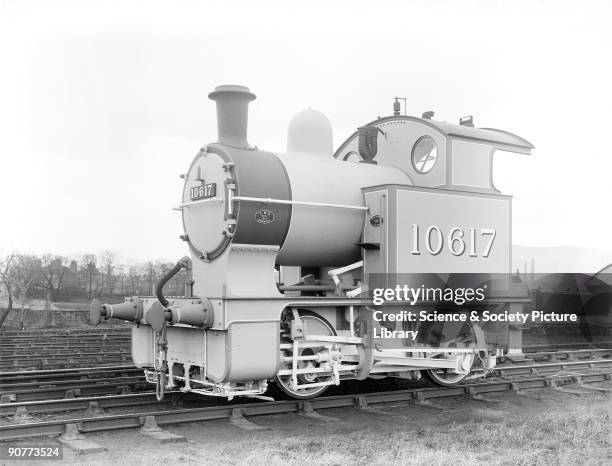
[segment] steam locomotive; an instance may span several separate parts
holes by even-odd
[[[471,116],[455,124],[433,120],[433,112],[426,112],[420,118],[402,115],[396,98],[392,116],[381,117],[360,127],[333,152],[331,123],[322,113],[309,109],[298,114],[289,124],[287,154],[263,151],[247,142],[247,110],[255,95],[243,86],[223,85],[208,95],[217,106],[218,141],[200,148],[185,174],[180,210],[189,253],[158,283],[155,297],[132,297],[117,305],[92,303],[90,317],[92,324],[114,317],[132,322],[132,360],[156,386],[159,399],[169,388],[222,397],[261,396],[272,382],[286,396],[298,399],[314,398],[342,380],[389,377],[417,380],[424,374],[440,385],[451,385],[488,373],[500,358],[522,358],[521,324],[477,323],[462,318],[428,321],[395,320],[392,316],[406,311],[407,303],[400,299],[374,303],[372,289],[404,289],[409,285],[425,289],[425,282],[415,284],[424,274],[437,280],[433,296],[422,295],[408,306],[416,314],[464,315],[468,312],[521,313],[529,300],[527,289],[511,282],[511,198],[497,191],[492,181],[493,155],[498,150],[530,155],[533,146],[521,137],[502,130],[475,127]],[[442,302],[435,290],[449,290],[449,277],[463,275],[497,277],[486,282],[486,301],[472,304]],[[184,267],[192,274],[184,297],[165,297],[163,285]]]

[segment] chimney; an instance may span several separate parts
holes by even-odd
[[[246,87],[238,85],[223,85],[215,87],[217,88],[207,96],[216,102],[217,110],[218,134],[218,143],[243,148],[250,148],[246,138],[247,134],[248,114],[248,103],[257,97]]]

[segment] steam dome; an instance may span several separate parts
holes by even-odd
[[[333,153],[333,141],[331,124],[328,118],[321,112],[310,108],[295,115],[291,121],[288,128],[287,153],[295,152],[306,153],[327,157],[331,157]]]

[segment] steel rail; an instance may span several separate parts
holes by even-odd
[[[124,393],[133,390],[145,389],[150,387],[143,376],[137,377],[116,378],[111,380],[103,380],[93,382],[85,380],[76,384],[72,384],[69,386],[61,386],[53,385],[48,387],[22,390],[7,390],[2,393],[2,397],[10,398],[17,402],[28,401],[34,401],[69,398],[80,396],[86,396],[116,394],[122,392]]]
[[[593,345],[597,345],[598,350],[603,348],[601,347],[607,347],[607,349],[612,349],[612,343],[611,339],[606,341],[588,342],[556,342],[545,344],[536,344],[524,345],[523,348],[525,350],[535,350],[533,351],[547,350],[552,351],[557,350],[561,351],[569,347],[568,351],[574,350],[581,349],[587,350],[593,347]],[[575,348],[579,346],[582,348]]]
[[[135,365],[113,365],[111,366],[87,367],[77,368],[55,369],[49,369],[30,371],[17,371],[0,373],[0,376],[16,377],[27,376],[37,377],[51,375],[58,375],[73,374],[92,371],[98,372],[108,370],[118,370],[135,369]]]
[[[107,340],[104,339],[103,335],[94,335],[90,338],[82,336],[71,338],[66,338],[62,336],[54,336],[45,338],[34,336],[18,340],[8,341],[4,340],[3,346],[24,346],[28,345],[41,346],[52,344],[57,344],[64,343],[68,341],[73,344],[77,343],[82,344],[86,344],[92,342],[122,342],[131,340],[131,334],[112,334],[111,336],[107,335]]]
[[[554,359],[559,358],[566,355],[566,359],[570,359],[583,356],[585,357],[606,356],[612,356],[612,348],[607,349],[601,348],[595,349],[578,349],[556,350],[525,352],[524,353],[527,358],[543,358]]]
[[[20,335],[0,335],[1,338],[6,341],[18,342],[27,341],[34,338],[52,339],[56,338],[67,339],[82,339],[99,338],[105,335],[108,337],[131,337],[131,329],[126,330],[120,331],[101,332],[93,331],[87,333],[77,334],[56,333],[38,332]]]
[[[152,417],[158,425],[163,425],[231,418],[236,415],[251,416],[298,412],[307,412],[311,410],[334,408],[357,407],[393,402],[413,402],[422,403],[432,399],[461,396],[465,396],[478,399],[479,395],[538,388],[555,387],[576,381],[576,376],[566,375],[552,378],[531,378],[520,380],[491,382],[451,387],[425,388],[317,398],[307,401],[285,401],[263,402],[162,411],[153,411],[104,416],[99,416],[0,426],[0,440],[22,439],[35,436],[64,434],[67,424],[75,424],[80,432],[92,432],[126,428],[142,427],[147,417]],[[604,372],[580,375],[580,382],[584,384],[610,381],[612,373]]]
[[[5,345],[3,342],[3,348],[1,351],[4,353],[20,351],[41,350],[46,350],[50,349],[55,350],[69,350],[73,348],[81,348],[85,349],[93,347],[108,348],[112,347],[131,348],[131,340],[119,341],[113,340],[102,341],[98,339],[93,341],[75,344],[70,342],[62,341],[51,343],[30,344],[16,345]]]
[[[19,354],[24,351],[28,351],[24,356],[30,355],[32,353],[37,352],[45,354],[51,352],[56,355],[69,354],[83,354],[80,350],[89,350],[86,352],[91,352],[91,350],[100,351],[98,350],[121,352],[130,350],[128,345],[124,343],[112,343],[108,344],[100,343],[99,344],[79,345],[72,345],[68,346],[64,345],[48,346],[50,345],[16,348],[4,349],[0,350],[0,356],[14,356]]]
[[[67,361],[69,360],[46,361],[28,362],[12,364],[0,364],[0,374],[5,370],[12,369],[19,367],[26,369],[38,369],[42,367],[46,367],[58,369],[64,368],[77,367],[81,365],[95,366],[97,364],[104,364],[113,363],[120,364],[129,362],[127,357],[123,358],[114,357],[110,358],[100,358],[77,360]]]
[[[127,344],[131,342],[131,336],[114,336],[107,339],[100,338],[100,337],[93,339],[90,341],[80,341],[83,339],[78,339],[78,341],[69,341],[62,339],[57,339],[45,340],[37,339],[20,342],[3,342],[2,346],[3,350],[6,348],[10,349],[31,348],[60,347],[66,348],[66,344],[70,344],[72,346],[86,346],[91,344],[108,345],[113,345]]]
[[[57,355],[60,356],[68,356],[68,355],[73,356],[84,357],[95,356],[101,354],[98,352],[80,352],[78,353],[73,353],[66,355],[62,354]],[[125,353],[124,351],[114,350],[112,351],[106,352],[106,354],[112,354],[112,355],[116,354],[120,355]],[[30,356],[24,355],[26,356],[21,356],[22,359],[27,358],[38,358],[38,356]],[[48,355],[53,357],[53,354]]]
[[[161,402],[157,400],[155,392],[151,391],[118,395],[111,395],[34,401],[16,402],[5,404],[0,404],[0,416],[13,416],[23,412],[24,407],[27,414],[43,414],[81,410],[95,411],[101,409],[117,408],[141,405],[162,405],[169,404],[176,406],[184,402],[195,402],[199,405],[216,406],[221,403],[230,404],[238,404],[239,400],[226,401],[215,397],[204,397],[195,393],[184,393],[178,390],[165,392],[165,397]],[[252,402],[261,402],[257,398]]]
[[[44,414],[56,412],[66,412],[84,409],[91,410],[124,407],[147,404],[159,404],[156,397],[155,392],[150,392],[134,393],[119,395],[111,395],[84,397],[65,399],[42,400],[34,401],[15,402],[4,404],[0,404],[0,416],[9,416],[18,414],[21,408],[26,410],[28,414]],[[176,404],[179,400],[178,395],[186,395],[176,391],[166,392],[166,397],[162,403],[169,403]],[[196,398],[203,399],[201,396]]]
[[[106,386],[113,385],[125,385],[133,384],[145,381],[144,372],[140,370],[140,374],[131,376],[121,377],[90,378],[86,379],[70,380],[62,380],[20,383],[0,384],[0,393],[26,393],[51,389],[66,390],[72,389],[76,385],[82,387],[87,386],[102,385]]]
[[[560,370],[567,373],[573,370],[580,370],[585,369],[590,370],[602,368],[608,368],[612,369],[612,360],[608,359],[603,360],[595,360],[577,361],[565,362],[561,361],[552,363],[542,364],[510,365],[496,367],[493,371],[503,377],[516,375],[535,374],[541,374],[547,372],[557,372]]]
[[[143,369],[130,365],[120,365],[118,366],[104,366],[97,368],[80,368],[49,370],[9,372],[0,373],[0,391],[4,385],[19,383],[25,384],[38,382],[50,384],[59,381],[65,381],[70,380],[77,381],[95,379],[102,379],[117,376],[117,374],[134,375],[143,373]]]
[[[94,339],[102,337],[105,335],[108,337],[131,337],[131,331],[111,332],[99,332],[91,331],[93,332],[78,334],[52,333],[46,333],[40,332],[21,335],[6,335],[0,334],[0,337],[5,341],[20,342],[24,342],[32,339],[36,339],[40,338],[45,339],[50,339],[59,338],[67,340],[86,339]]]
[[[118,364],[131,362],[131,356],[118,357],[112,356],[114,357],[83,358],[61,359],[54,360],[50,358],[41,358],[41,360],[27,361],[20,361],[16,360],[13,364],[8,364],[0,363],[0,374],[5,370],[14,369],[20,367],[26,369],[32,368],[36,370],[44,366],[45,367],[57,369],[73,367],[81,365],[95,366],[97,364],[105,364],[114,363]]]
[[[106,333],[116,333],[129,332],[131,328],[127,325],[121,325],[123,326],[111,327],[76,328],[65,327],[52,329],[50,328],[35,328],[27,330],[4,330],[0,331],[0,336],[5,337],[5,336],[14,337],[22,337],[30,335],[63,335],[67,336],[80,335],[88,335]]]
[[[106,355],[127,354],[131,354],[130,349],[126,347],[122,348],[94,347],[89,346],[86,350],[97,350],[94,352],[89,352],[79,351],[78,349],[64,350],[54,350],[54,349],[30,351],[26,353],[19,352],[4,354],[0,354],[0,362],[8,359],[11,364],[14,359],[25,360],[36,358],[51,358],[55,357],[60,358],[64,358],[83,355]]]
[[[64,342],[56,344],[13,346],[8,346],[1,350],[0,351],[0,356],[12,356],[19,353],[44,352],[52,351],[57,352],[68,352],[81,351],[91,349],[119,350],[130,351],[131,349],[131,342],[127,341],[123,342],[118,342],[114,341],[110,342],[95,342],[86,343],[77,345],[71,344],[67,344]]]
[[[579,349],[556,350],[544,351],[535,351],[527,354],[532,354],[543,355],[547,354],[568,353],[586,354],[593,353],[612,353],[612,348],[593,348],[587,349],[581,348]]]
[[[0,360],[0,367],[13,367],[21,365],[26,365],[30,364],[43,363],[48,366],[61,364],[83,362],[104,362],[104,360],[114,360],[114,361],[127,359],[129,357],[131,360],[131,354],[124,352],[107,352],[103,353],[75,353],[71,355],[55,355],[24,357],[15,358],[10,361]]]

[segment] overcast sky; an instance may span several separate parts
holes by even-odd
[[[537,146],[533,156],[501,156],[495,166],[496,186],[514,197],[514,243],[537,246],[571,245],[611,249],[612,152],[610,145],[612,98],[612,1],[535,2],[452,1],[354,1],[256,2],[54,1],[0,0],[0,208],[0,249],[39,253],[78,254],[109,249],[135,261],[162,258],[173,260],[185,254],[180,214],[170,209],[179,203],[182,186],[179,174],[185,171],[200,146],[216,139],[215,106],[206,96],[218,84],[244,84],[258,96],[250,107],[249,142],[267,150],[285,151],[287,123],[295,113],[310,106],[324,112],[333,123],[335,148],[359,125],[392,111],[392,96],[406,96],[408,114],[419,115],[426,110],[436,110],[436,118],[452,122],[473,113],[476,125],[514,131]]]

